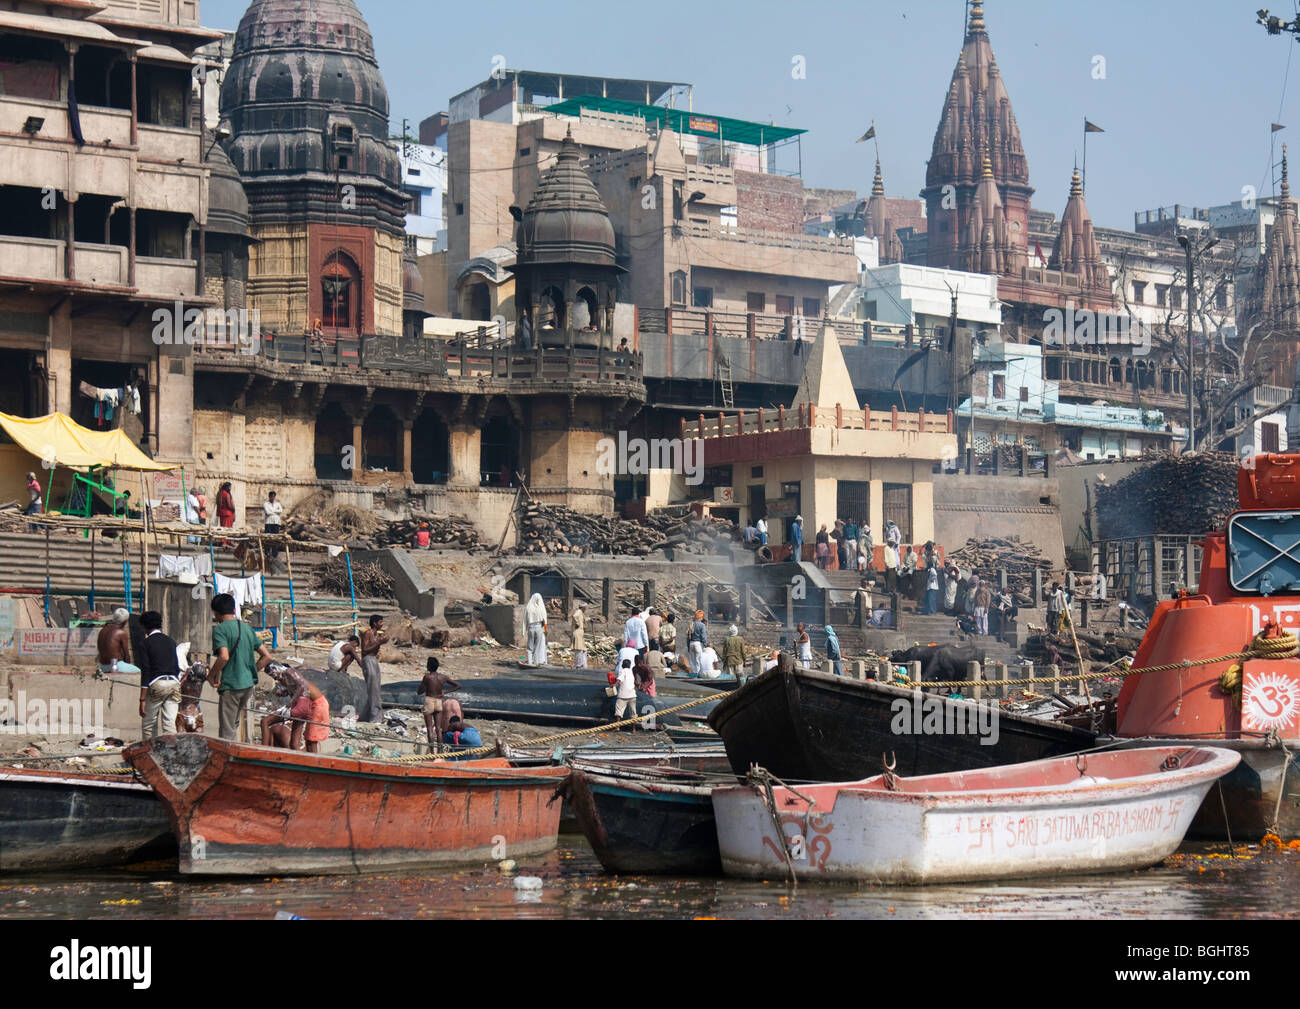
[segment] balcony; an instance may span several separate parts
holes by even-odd
[[[8,278],[32,278],[42,280],[65,280],[65,245],[64,241],[13,236],[0,236],[0,276]]]
[[[141,156],[158,160],[176,162],[178,158],[184,158],[193,165],[198,165],[201,160],[200,139],[198,130],[141,123],[137,127],[137,140]],[[83,131],[89,140],[90,135],[83,127]]]
[[[124,246],[105,245],[77,242],[74,248],[74,261],[75,279],[78,284],[94,286],[127,286],[129,273],[128,264],[128,251]]]
[[[136,286],[139,291],[147,295],[175,298],[190,298],[195,292],[197,262],[192,260],[159,258],[136,256]]]
[[[716,263],[721,270],[814,280],[827,283],[855,283],[858,277],[857,264],[852,238],[810,236],[795,232],[772,231],[723,226],[691,221],[674,223],[671,234],[676,238],[684,238],[683,247],[692,264],[702,269]]]
[[[922,336],[934,335],[932,331],[922,332],[915,328],[876,321],[774,314],[729,312],[676,307],[667,309],[637,309],[637,326],[640,332],[674,335],[708,336],[766,340],[790,340],[797,336],[807,341],[817,340],[823,326],[829,326],[842,346],[859,346],[876,343],[910,346]]]

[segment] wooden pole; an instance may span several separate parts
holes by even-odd
[[[291,555],[289,544],[287,538],[284,544],[287,570],[289,583],[290,608],[292,625],[293,641],[295,644],[299,641],[296,619],[296,612]]]
[[[141,537],[141,556],[142,560],[140,606],[142,613],[147,606],[147,593],[149,581],[148,570],[148,533],[150,524],[149,519],[149,505],[145,490],[144,477],[144,472],[140,470],[141,504],[141,511],[143,526]]]
[[[88,602],[91,612],[95,611],[95,560],[96,546],[95,542],[96,538],[91,530],[87,528],[87,534],[90,540],[91,547],[90,556],[90,588]]]

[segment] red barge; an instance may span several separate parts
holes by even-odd
[[[512,768],[505,759],[439,762],[398,763],[253,746],[188,734],[155,738],[127,748],[124,755],[165,804],[179,849],[179,868],[182,873],[218,875],[339,874],[482,862],[541,854],[555,848],[561,804],[549,802],[567,767]]]
[[[1295,637],[1300,631],[1300,455],[1269,454],[1248,461],[1237,472],[1239,508],[1229,516],[1224,529],[1205,538],[1197,594],[1180,592],[1177,598],[1158,602],[1147,630],[1118,698],[1118,735],[1133,745],[1209,745],[1236,750],[1243,759],[1208,793],[1188,836],[1257,840],[1268,832],[1300,837],[1300,666]],[[1248,652],[1248,657],[1221,658]]]

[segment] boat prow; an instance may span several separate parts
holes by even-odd
[[[507,760],[389,762],[253,746],[196,735],[158,737],[127,748],[124,755],[165,804],[178,845],[180,871],[192,874],[293,874],[354,873],[445,864],[465,864],[540,854],[555,847],[561,805],[549,801],[567,768],[512,768]]]

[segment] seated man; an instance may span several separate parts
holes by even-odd
[[[139,666],[131,663],[130,638],[128,627],[130,615],[126,608],[117,608],[113,613],[110,619],[100,630],[97,639],[97,671],[102,674],[122,673],[137,674],[141,671]]]
[[[444,735],[444,742],[454,746],[476,747],[483,745],[479,732],[474,728],[465,724],[460,717],[455,717],[449,720],[447,731]]]

